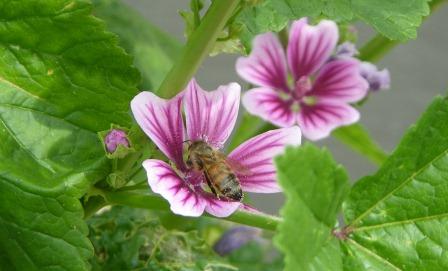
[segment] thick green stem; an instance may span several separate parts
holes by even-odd
[[[360,54],[359,59],[370,62],[377,62],[393,48],[400,42],[391,40],[379,34],[373,38],[359,50]]]
[[[104,191],[103,194],[106,200],[106,204],[111,205],[124,205],[137,208],[162,211],[170,211],[169,206],[166,200],[156,195],[142,194],[131,192],[108,192]],[[281,220],[280,218],[261,213],[257,213],[243,210],[237,210],[235,213],[228,217],[224,218],[226,220],[238,223],[263,229],[274,231]]]
[[[169,98],[180,92],[186,85],[196,72],[202,62],[212,49],[220,33],[228,20],[232,15],[241,0],[221,0],[219,1],[213,1],[207,12],[201,21],[200,25],[193,33],[188,40],[179,58],[162,83],[157,93],[164,97]]]

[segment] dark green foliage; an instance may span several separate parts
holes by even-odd
[[[199,235],[197,231],[188,231],[168,230],[161,225],[155,213],[144,210],[117,206],[88,220],[90,231],[90,238],[95,248],[95,256],[92,260],[93,270],[161,270],[190,270],[195,271],[208,270],[212,271],[223,270],[236,270],[236,268],[221,261],[218,257]]]
[[[105,31],[102,23],[91,15],[91,7],[88,1],[49,0],[45,1],[24,0],[20,1],[0,0],[0,192],[0,270],[89,270],[87,259],[93,255],[92,247],[86,236],[87,228],[83,220],[83,212],[79,199],[94,182],[108,176],[109,166],[96,132],[108,129],[111,123],[129,127],[131,120],[128,111],[129,101],[137,91],[136,86],[139,79],[138,72],[131,67],[132,61],[117,44],[117,37]]]

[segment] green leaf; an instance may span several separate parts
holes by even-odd
[[[368,132],[365,127],[360,124],[352,124],[354,125],[340,127],[332,132],[332,136],[333,136],[343,143],[349,146],[354,150],[358,152],[369,159],[373,162],[377,164],[382,164],[387,157],[387,155],[383,149],[371,138]]]
[[[0,269],[9,270],[89,270],[87,260],[92,254],[92,247],[86,236],[87,228],[82,219],[83,211],[79,199],[95,181],[102,179],[109,173],[109,166],[96,132],[109,128],[112,122],[128,128],[132,120],[128,113],[128,103],[136,92],[135,87],[139,79],[137,71],[131,67],[132,61],[117,44],[115,36],[104,31],[103,23],[91,16],[91,5],[86,1],[51,0],[45,1],[26,0],[13,2],[6,0],[0,0],[0,136],[0,190],[2,194],[0,204]]]
[[[134,56],[134,65],[138,68],[142,75],[143,81],[140,85],[140,89],[156,91],[165,76],[171,68],[179,53],[181,48],[180,42],[159,29],[144,18],[140,14],[130,7],[119,0],[94,0],[94,14],[106,22],[108,30],[117,34],[120,38],[120,45],[129,53]]]
[[[386,0],[373,0],[367,1],[361,0],[352,1],[352,9],[356,17],[362,20],[376,29],[380,33],[393,40],[405,41],[411,39],[415,39],[417,36],[417,29],[420,25],[424,16],[429,15],[430,10],[428,4],[429,0],[415,0],[411,1],[405,0],[396,0],[392,1]]]
[[[312,145],[308,144],[299,148],[287,149],[285,154],[276,159],[278,179],[286,194],[287,202],[281,211],[284,221],[280,224],[276,238],[277,245],[285,253],[285,270],[342,270],[342,264],[341,257],[336,257],[340,254],[338,241],[331,236],[331,232],[336,223],[338,210],[343,199],[348,190],[348,178],[344,169],[335,163],[328,151],[319,149]]]
[[[448,270],[448,244],[447,240],[448,230],[448,154],[448,99],[438,97],[423,115],[416,125],[410,128],[395,151],[385,162],[381,168],[375,175],[361,179],[353,188],[347,201],[344,205],[344,211],[351,235],[345,244],[348,252],[346,262],[358,267],[349,270],[364,270],[362,266],[384,265],[383,270]]]
[[[403,41],[416,38],[417,33],[416,30],[421,23],[423,17],[429,14],[428,0],[397,0],[393,1],[385,0],[375,0],[371,1],[359,0],[336,0],[332,1],[324,0],[264,0],[260,4],[246,7],[239,15],[235,22],[243,27],[241,38],[246,48],[250,48],[250,42],[255,34],[271,31],[277,32],[286,26],[288,21],[308,17],[316,18],[323,17],[341,22],[350,21],[354,19],[360,19],[372,26],[380,33],[391,39]]]

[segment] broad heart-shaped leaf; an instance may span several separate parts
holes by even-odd
[[[380,33],[393,40],[399,40],[403,41],[415,38],[417,33],[416,30],[421,23],[422,17],[429,14],[428,0],[395,0],[393,1],[387,0],[279,0],[264,0],[257,5],[245,7],[235,21],[242,29],[241,34],[241,38],[246,47],[250,48],[250,42],[255,34],[271,31],[279,31],[286,26],[289,20],[293,20],[305,17],[310,17],[315,18],[320,16],[341,22],[356,19],[360,19],[372,26]]]
[[[145,90],[157,90],[165,75],[171,68],[181,48],[180,42],[176,40],[150,23],[137,12],[119,0],[94,0],[94,14],[105,21],[109,30],[120,36],[120,43],[127,52],[134,56],[134,63],[141,73],[143,78],[140,89]]]
[[[448,131],[448,99],[438,97],[423,115],[416,125],[409,130],[395,151],[376,174],[362,179],[354,185],[348,199],[344,204],[344,212],[350,233],[349,239],[344,242],[346,255],[347,270],[364,270],[369,266],[382,266],[372,270],[448,270]]]
[[[96,133],[108,128],[112,122],[122,126],[129,126],[131,121],[128,111],[129,101],[135,93],[139,77],[137,71],[131,67],[132,61],[117,45],[117,37],[104,31],[103,23],[91,16],[91,6],[88,1],[54,0],[38,1],[30,0],[14,1],[0,0],[0,192],[0,270],[88,270],[87,259],[93,255],[92,247],[86,236],[87,228],[83,220],[83,211],[79,199],[93,182],[105,177],[109,171],[109,164],[105,158],[104,152]]]
[[[342,270],[342,263],[338,241],[331,236],[332,228],[336,225],[337,215],[341,203],[349,188],[347,175],[344,169],[335,163],[328,151],[319,149],[312,145],[308,144],[302,147],[287,149],[285,154],[276,158],[278,180],[286,195],[286,203],[281,211],[284,221],[278,226],[278,233],[275,239],[277,246],[285,253],[285,270],[289,271],[308,270]]]

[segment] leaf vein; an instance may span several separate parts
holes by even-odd
[[[390,262],[386,259],[382,257],[374,252],[363,246],[352,239],[348,239],[347,242],[348,242],[359,248],[361,250],[375,258],[381,262],[385,264],[398,271],[402,271],[403,270],[399,268]]]
[[[442,152],[442,153],[438,155],[433,159],[432,159],[425,164],[419,169],[408,177],[398,186],[385,195],[369,208],[351,222],[350,225],[354,225],[360,221],[360,220],[366,216],[376,207],[382,202],[391,196],[406,185],[435,162],[436,161],[440,159],[448,153],[448,149],[447,149]]]

